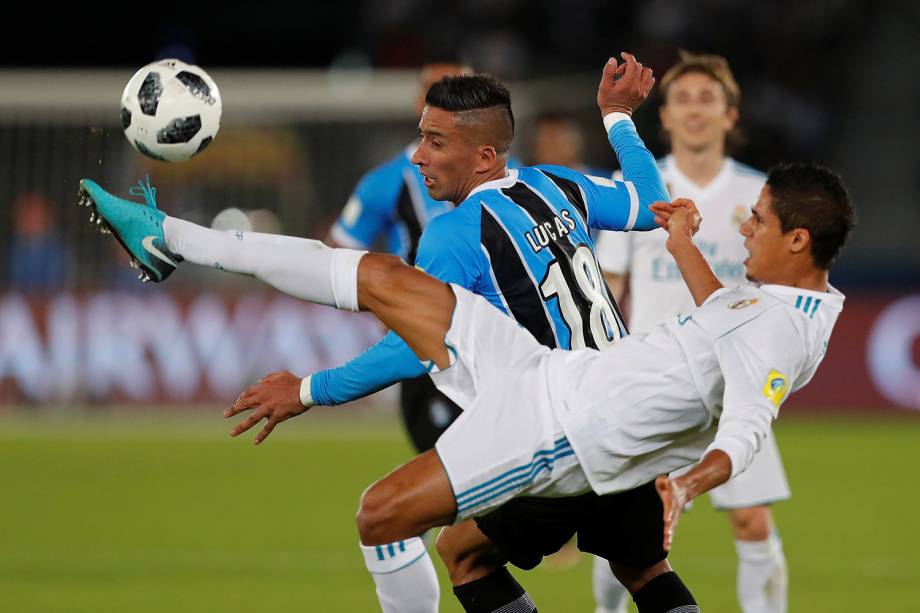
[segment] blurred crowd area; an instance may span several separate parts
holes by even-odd
[[[315,309],[280,301],[253,281],[194,267],[182,267],[164,287],[140,284],[115,242],[92,229],[86,210],[75,207],[78,180],[88,176],[121,196],[147,175],[167,212],[209,226],[324,238],[362,174],[411,144],[416,133],[414,72],[426,59],[448,53],[509,82],[518,124],[512,155],[525,164],[566,149],[567,159],[552,160],[607,173],[617,169],[594,104],[597,79],[607,56],[629,49],[660,76],[677,58],[679,49],[727,56],[742,88],[740,127],[745,141],[732,155],[763,171],[782,160],[816,160],[839,171],[852,190],[860,225],[831,278],[846,293],[885,298],[856,307],[861,334],[845,367],[863,371],[846,394],[857,402],[920,406],[916,301],[900,307],[898,324],[881,339],[901,338],[895,352],[871,347],[884,305],[920,290],[920,250],[914,233],[920,225],[920,181],[913,146],[920,136],[920,82],[913,77],[920,48],[920,4],[850,1],[741,3],[722,0],[645,2],[480,0],[428,3],[412,0],[266,5],[261,12],[227,5],[220,12],[184,8],[182,21],[164,9],[144,23],[143,32],[98,21],[75,34],[64,15],[42,33],[59,44],[27,47],[16,41],[34,36],[34,23],[24,20],[0,46],[0,306],[0,401],[114,401],[150,398],[188,400],[221,398],[269,366],[307,371],[334,364],[364,349],[380,335],[367,319],[339,336],[335,315],[317,332]],[[166,56],[202,65],[216,78],[224,97],[224,121],[214,144],[188,163],[153,162],[133,150],[122,134],[117,110],[122,87],[138,67]],[[666,154],[654,96],[635,116],[640,133],[657,156]],[[136,331],[144,317],[169,321],[173,336],[186,339],[178,353],[159,344],[156,330]],[[872,369],[900,372],[895,394],[864,393]],[[562,119],[563,127],[542,153],[539,122],[548,115]],[[158,364],[156,380],[145,388],[135,381],[152,361]],[[228,341],[215,321],[228,328],[244,319],[250,326]],[[291,326],[299,327],[312,351],[291,343]],[[125,358],[127,330],[135,335],[136,345]],[[81,44],[104,34],[107,45]],[[54,385],[46,383],[48,369],[57,376]],[[246,348],[259,333],[259,349]]]

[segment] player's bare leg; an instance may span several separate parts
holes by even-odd
[[[449,481],[439,458],[434,450],[429,450],[396,469],[369,487],[362,496],[357,518],[358,529],[363,545],[377,545],[390,543],[422,534],[433,527],[450,524],[456,514],[456,505]]]
[[[449,526],[442,529],[436,541],[437,550],[448,571],[452,585],[457,586],[479,579],[504,565],[506,561],[489,538],[480,531],[475,521],[469,520],[453,526]]]
[[[466,612],[473,613],[500,611],[536,611],[536,607],[529,595],[505,567],[507,561],[492,542],[479,528],[475,521],[470,520],[444,528],[437,539],[438,552],[448,571],[455,595]]]

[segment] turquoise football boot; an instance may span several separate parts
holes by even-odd
[[[104,234],[112,234],[131,257],[131,266],[140,270],[139,279],[144,282],[151,281],[160,282],[165,280],[176,268],[183,259],[167,249],[162,225],[166,215],[156,208],[156,191],[147,178],[147,182],[138,181],[138,185],[132,187],[129,191],[132,196],[144,197],[146,203],[140,203],[120,198],[108,193],[92,180],[84,179],[80,180],[79,205],[90,207],[90,221]]]

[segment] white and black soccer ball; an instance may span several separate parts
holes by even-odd
[[[219,91],[213,79],[202,69],[175,59],[167,59],[152,63],[139,70],[129,81],[122,96],[121,119],[125,134],[129,141],[138,151],[151,158],[164,161],[182,161],[190,159],[211,144],[219,129],[222,107]]]

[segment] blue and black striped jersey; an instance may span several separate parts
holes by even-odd
[[[544,345],[566,349],[587,347],[601,349],[628,333],[599,269],[589,228],[616,230],[649,230],[656,227],[648,204],[669,198],[654,159],[636,133],[631,120],[614,123],[608,134],[624,171],[624,182],[589,176],[561,166],[542,166],[512,169],[505,178],[479,185],[452,211],[432,219],[421,235],[415,265],[442,281],[458,284],[480,295],[524,326]],[[423,374],[425,369],[405,343],[392,331],[379,343],[344,366],[313,374],[310,393],[319,404],[336,404],[367,395],[397,381]]]

